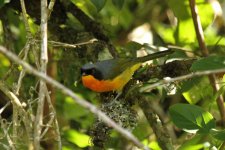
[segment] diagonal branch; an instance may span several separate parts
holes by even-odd
[[[134,135],[127,130],[118,125],[111,119],[107,116],[95,106],[90,103],[86,100],[82,98],[71,90],[66,87],[43,73],[38,71],[32,67],[27,63],[18,58],[17,56],[5,48],[1,46],[0,47],[0,52],[2,53],[11,60],[20,65],[29,73],[34,75],[50,84],[61,91],[63,93],[66,95],[70,96],[74,101],[83,107],[87,109],[94,114],[100,118],[98,119],[100,119],[109,126],[110,126],[120,133],[121,135],[125,137],[132,142],[138,147],[147,150],[148,148],[143,145]]]
[[[194,72],[184,75],[172,78],[166,78],[158,82],[152,84],[148,86],[144,87],[140,89],[140,92],[148,91],[153,89],[161,85],[164,85],[169,83],[181,81],[189,79],[195,77],[206,75],[208,75],[220,73],[224,73],[225,71],[225,69],[217,69],[215,70],[210,70],[200,71]]]

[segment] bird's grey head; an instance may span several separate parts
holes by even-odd
[[[97,66],[94,64],[88,63],[90,64],[86,64],[81,67],[81,74],[82,76],[91,75],[95,77],[96,79],[101,80],[103,79],[103,77],[102,73],[98,67],[99,66]]]

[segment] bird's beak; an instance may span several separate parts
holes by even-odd
[[[86,76],[87,75],[84,71],[82,74],[82,76]]]

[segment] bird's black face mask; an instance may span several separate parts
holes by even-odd
[[[95,77],[96,79],[101,80],[103,79],[103,75],[102,74],[95,65],[91,64],[86,64],[88,65],[84,65],[81,69],[81,75],[83,76],[87,75],[91,75]]]

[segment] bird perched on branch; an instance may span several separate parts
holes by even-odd
[[[121,92],[123,88],[126,84],[132,77],[133,73],[140,67],[143,62],[165,56],[174,52],[171,50],[165,50],[167,51],[162,51],[147,55],[147,56],[135,58],[118,58],[101,61],[97,62],[93,64],[85,64],[85,65],[81,67],[82,81],[83,85],[93,91],[98,92],[105,92],[114,91]]]

